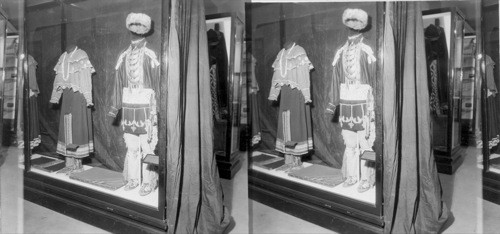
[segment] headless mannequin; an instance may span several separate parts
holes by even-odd
[[[74,44],[68,44],[66,47],[66,51],[68,54],[74,51],[77,46]]]
[[[140,40],[145,38],[144,37],[144,36],[136,34],[132,32],[130,32],[130,38],[132,42]]]
[[[280,167],[276,170],[288,172],[302,168],[303,168],[301,159],[301,155],[297,155],[287,154],[285,152],[284,158],[285,156],[285,165],[284,165]],[[295,40],[291,39],[286,41],[284,45],[285,53],[289,53],[290,51],[296,43]],[[298,142],[289,141],[285,143],[285,147],[287,147],[294,148],[297,143]]]
[[[65,163],[66,167],[58,171],[57,173],[64,173],[68,174],[82,172],[83,170],[82,159],[68,156],[66,156],[65,159]],[[78,47],[74,44],[68,44],[66,47],[65,51],[68,55],[68,56],[72,54],[75,50]],[[78,145],[70,144],[65,148],[70,151],[76,151],[78,147]]]

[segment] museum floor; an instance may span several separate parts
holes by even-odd
[[[444,191],[444,199],[448,207],[453,211],[454,221],[443,233],[499,233],[500,227],[500,206],[480,199],[481,187],[481,170],[477,166],[477,149],[468,148],[466,158],[463,164],[453,176],[440,174],[441,181]],[[15,167],[17,159],[14,155],[18,154],[18,149],[10,149],[8,158],[0,171],[1,184],[2,230],[5,233],[21,232],[30,233],[101,233],[105,231],[61,214],[24,200],[15,197],[22,192],[19,180],[22,172]],[[259,203],[247,200],[247,168],[243,167],[237,174],[233,180],[222,180],[223,187],[225,194],[225,203],[230,208],[234,224],[231,228],[230,233],[245,233],[249,231],[253,233],[331,233],[331,231],[294,217]],[[17,205],[24,205],[24,223],[18,219],[15,211]],[[247,226],[251,226],[250,231]]]

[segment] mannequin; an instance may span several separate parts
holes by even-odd
[[[276,150],[284,154],[285,164],[276,170],[287,172],[302,168],[302,163],[301,156],[306,154],[313,148],[312,129],[310,107],[311,100],[310,89],[310,71],[313,67],[306,54],[305,49],[298,45],[293,37],[285,42],[284,47],[278,54],[273,66],[274,70],[269,100],[276,101],[280,94],[280,104],[276,145]]]
[[[95,71],[85,51],[81,50],[77,45],[71,43],[65,48],[65,52],[61,55],[55,69],[56,75],[50,103],[58,103],[62,96],[61,112],[57,148],[57,153],[64,156],[66,167],[57,172],[69,174],[83,171],[82,158],[89,156],[90,153],[94,152],[91,107],[93,106],[92,99],[92,87],[91,76]]]
[[[159,90],[156,90],[159,85],[159,64],[155,52],[147,47],[146,35],[150,31],[151,23],[150,17],[141,13],[131,13],[127,16],[126,25],[130,32],[131,45],[119,56],[116,66],[116,75],[115,82],[111,98],[112,104],[108,116],[116,117],[119,109],[122,109],[122,120],[121,124],[124,134],[124,139],[127,149],[123,174],[126,184],[124,188],[125,191],[130,191],[141,185],[138,193],[142,196],[148,195],[157,187],[158,179],[157,169],[152,165],[142,165],[141,159],[154,152],[158,140],[157,117],[157,110],[156,101]]]
[[[375,172],[373,166],[370,162],[362,161],[360,166],[360,158],[363,153],[367,151],[373,151],[372,148],[375,137],[375,122],[373,88],[372,90],[375,77],[375,65],[376,59],[373,54],[371,47],[364,43],[364,39],[362,31],[367,25],[368,17],[367,13],[359,9],[346,9],[343,14],[343,22],[348,28],[348,40],[336,53],[333,60],[333,72],[332,83],[329,95],[331,101],[328,106],[327,113],[334,114],[337,108],[339,112],[339,121],[342,131],[342,135],[346,146],[343,157],[342,170],[343,176],[345,180],[343,186],[348,187],[358,184],[357,192],[364,192],[370,189],[374,185],[375,179]]]

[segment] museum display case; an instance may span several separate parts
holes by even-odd
[[[12,141],[17,133],[17,120],[23,117],[18,115],[21,109],[20,104],[18,102],[19,90],[17,89],[18,85],[18,81],[17,76],[19,67],[18,64],[18,58],[19,36],[17,35],[17,31],[11,23],[10,23],[2,10],[0,10],[0,18],[1,22],[0,29],[1,30],[0,37],[0,63],[1,76],[0,81],[0,97],[1,111],[0,116],[2,116],[2,127],[0,128],[1,140],[3,145],[8,146],[12,145],[13,141]]]
[[[479,51],[482,51],[480,58],[480,72],[482,80],[481,94],[482,140],[482,163],[483,171],[482,175],[483,193],[483,199],[500,204],[500,150],[499,144],[500,124],[499,114],[500,106],[500,95],[498,95],[498,86],[500,79],[498,66],[499,62],[499,6],[498,1],[483,1],[481,7],[481,35]]]
[[[168,54],[169,1],[150,0],[144,1],[102,1],[94,0],[78,1],[28,1],[25,6],[25,16],[23,49],[24,83],[23,87],[24,115],[24,157],[21,161],[24,168],[25,199],[32,201],[114,232],[152,232],[166,230],[166,119],[167,115],[166,96],[167,79],[159,79],[166,75]]]
[[[317,224],[330,228],[346,225],[356,225],[359,230],[380,232],[384,224],[382,208],[382,165],[383,155],[382,96],[383,84],[382,79],[384,28],[384,3],[379,2],[361,3],[334,2],[322,3],[256,3],[246,4],[247,61],[253,61],[246,66],[255,79],[249,86],[249,99],[251,107],[252,142],[253,148],[249,162],[249,198]]]
[[[464,79],[464,74],[469,74],[470,66],[464,66],[464,61],[468,58],[464,53],[464,41],[470,41],[464,38],[465,35],[475,33],[467,23],[462,12],[456,8],[441,8],[428,10],[422,12],[424,25],[424,35],[426,42],[426,53],[431,114],[431,118],[433,131],[432,138],[432,143],[438,169],[439,173],[453,174],[462,163],[464,158],[463,157],[461,121],[462,117],[462,82]]]
[[[6,141],[2,138],[6,135],[4,132],[4,124],[5,120],[4,115],[5,108],[4,103],[7,95],[5,93],[6,79],[5,72],[6,68],[5,64],[6,56],[5,50],[6,38],[6,27],[7,19],[1,14],[0,21],[0,68],[2,72],[0,74],[0,116],[2,117],[0,121],[0,151],[3,147],[3,142]],[[0,159],[4,159],[1,156]],[[13,95],[8,95],[11,96]]]
[[[478,115],[479,110],[478,107],[480,103],[480,79],[477,79],[476,72],[476,54],[477,43],[475,34],[464,35],[463,64],[464,71],[462,83],[462,92],[461,115],[461,125],[462,145],[469,145],[471,146],[476,145],[476,141],[480,138],[479,119],[480,115]]]
[[[220,13],[206,16],[207,32],[207,38],[209,46],[210,75],[214,129],[214,153],[216,157],[220,178],[231,179],[234,175],[241,168],[242,154],[238,153],[240,149],[241,115],[242,100],[244,95],[242,88],[244,81],[243,73],[242,69],[243,65],[243,40],[244,26],[240,18],[234,13]]]

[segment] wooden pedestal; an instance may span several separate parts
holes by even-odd
[[[463,162],[464,158],[464,149],[459,146],[450,152],[446,152],[434,149],[434,153],[435,159],[437,165],[437,169],[439,173],[448,174],[452,174],[460,167]]]
[[[238,172],[242,165],[242,159],[243,153],[239,152],[234,153],[227,157],[224,152],[219,152],[221,153],[216,153],[216,157],[217,165],[219,173],[219,177],[225,179],[231,180],[237,172]]]
[[[309,187],[305,187],[288,181],[263,174],[255,171],[249,170],[249,198],[278,210],[331,230],[338,233],[383,233],[383,217],[377,207],[354,202],[351,199],[334,194],[325,194]]]

